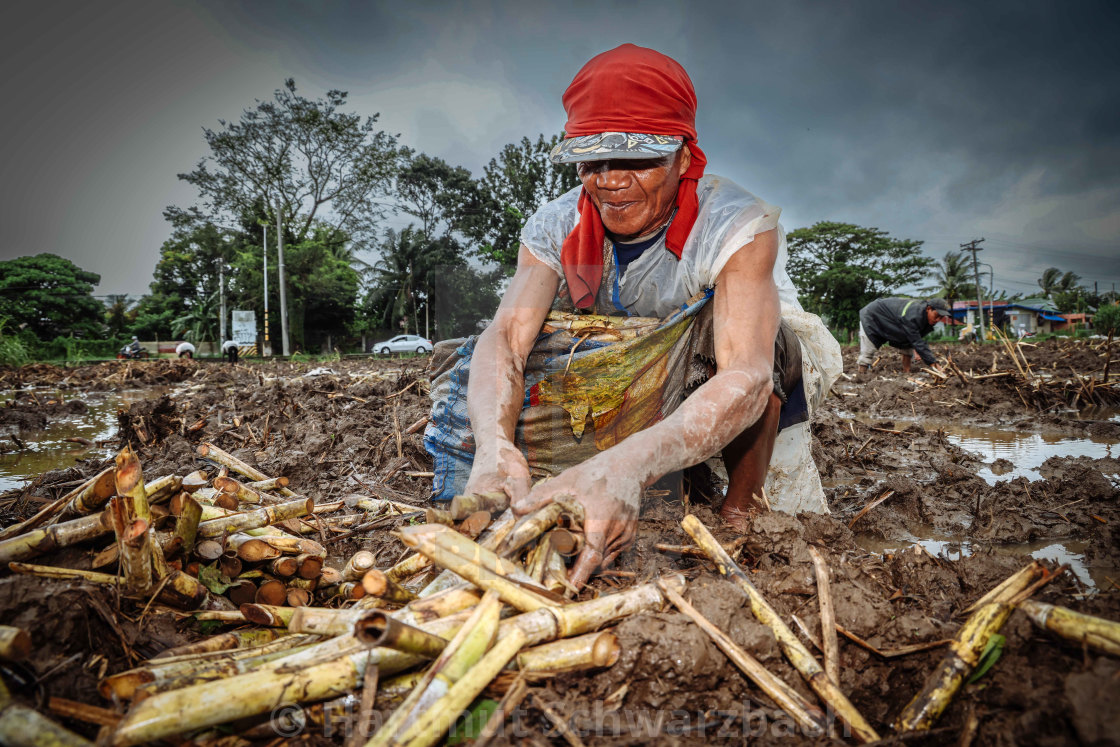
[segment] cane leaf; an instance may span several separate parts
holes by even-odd
[[[490,717],[498,709],[498,703],[491,699],[481,699],[472,708],[459,718],[455,729],[450,733],[446,742],[448,746],[458,745],[477,738]]]
[[[999,634],[993,634],[989,639],[976,668],[968,680],[967,684],[973,684],[986,674],[991,667],[999,660],[1006,640],[1004,636]]]
[[[219,568],[217,563],[199,567],[198,580],[214,594],[222,594],[232,585],[227,577],[223,576]]]

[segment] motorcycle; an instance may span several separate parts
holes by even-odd
[[[141,348],[137,350],[132,349],[128,346],[121,348],[116,357],[118,359],[125,359],[129,360],[146,359],[150,358],[150,354],[148,350]]]

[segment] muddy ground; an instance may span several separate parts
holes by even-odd
[[[870,374],[855,373],[855,350],[846,349],[845,372],[814,424],[814,454],[828,493],[831,516],[766,514],[754,522],[740,557],[756,584],[788,622],[795,616],[816,636],[819,619],[809,546],[817,547],[830,562],[838,623],[881,650],[953,637],[969,604],[1027,561],[1022,543],[1072,543],[1094,580],[1066,573],[1035,598],[1120,621],[1120,545],[1120,466],[1116,459],[1050,458],[1034,482],[1024,477],[990,484],[979,473],[1001,467],[954,445],[939,423],[963,423],[1026,432],[1120,440],[1120,425],[1105,408],[1107,394],[1085,386],[1090,373],[1101,379],[1111,352],[1101,343],[1051,341],[1020,348],[1034,371],[1046,372],[1046,385],[1031,390],[1003,372],[1016,370],[1009,349],[993,345],[943,347],[961,373],[944,380],[917,367],[903,375],[896,354],[887,350]],[[421,428],[429,407],[424,359],[228,365],[183,361],[113,363],[75,369],[38,366],[0,372],[0,387],[37,385],[64,393],[53,406],[24,391],[0,412],[0,419],[32,434],[50,421],[52,408],[78,408],[83,392],[126,387],[170,388],[169,394],[130,406],[120,417],[120,440],[137,446],[147,479],[193,469],[196,444],[209,440],[269,474],[289,476],[293,490],[322,502],[357,493],[422,504],[430,486]],[[623,656],[612,668],[535,682],[535,698],[551,705],[590,744],[685,744],[802,741],[699,629],[680,614],[670,611],[633,617],[617,626]],[[927,744],[1094,744],[1120,741],[1120,661],[1056,640],[1016,612],[1005,626],[1003,656],[983,678],[964,688],[930,734],[904,741]],[[0,579],[0,623],[31,629],[38,652],[26,667],[7,666],[4,676],[40,708],[51,695],[111,707],[97,696],[96,679],[202,633],[198,623],[162,613],[143,615],[93,586],[7,576]],[[772,635],[751,616],[742,594],[703,561],[659,552],[654,544],[688,542],[679,524],[686,507],[661,485],[645,496],[638,539],[610,574],[594,579],[585,596],[650,579],[665,571],[682,570],[691,582],[687,597],[713,622],[790,684],[810,693],[778,651]],[[885,659],[841,638],[841,688],[882,735],[944,653],[944,648]],[[103,464],[92,458],[0,497],[0,525],[28,515]],[[723,540],[735,534],[717,518],[720,484],[703,468],[683,478],[689,507]],[[404,553],[399,542],[380,530],[331,541],[331,554],[341,558],[362,547],[375,551],[383,567]],[[564,744],[530,699],[508,743]],[[954,551],[938,556],[913,540],[933,535],[954,537]],[[91,553],[79,551],[48,562],[88,568]],[[92,736],[96,728],[66,720],[69,727]],[[331,741],[314,732],[296,738],[312,743]],[[886,500],[860,516],[861,509],[886,494]]]

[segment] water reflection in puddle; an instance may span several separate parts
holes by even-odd
[[[989,484],[1022,476],[1032,481],[1042,479],[1038,469],[1050,457],[1086,457],[1094,459],[1101,459],[1120,456],[1120,449],[1115,442],[1100,439],[1042,435],[1034,433],[1023,433],[989,428],[954,425],[944,426],[948,440],[962,449],[979,454],[986,461],[1005,460],[1011,464],[987,464],[976,473]]]
[[[35,395],[41,403],[61,399],[65,402],[81,398],[88,406],[88,412],[51,417],[44,429],[20,432],[17,425],[0,425],[0,436],[3,440],[4,453],[0,453],[0,492],[16,489],[45,471],[69,467],[82,459],[111,456],[114,452],[115,443],[105,443],[114,439],[117,431],[117,412],[122,405],[158,396],[166,391],[160,387],[110,392],[75,393],[46,389],[34,389]],[[15,397],[15,390],[0,391],[0,407]],[[66,441],[67,438],[79,438],[92,442],[92,446]],[[11,435],[16,436],[24,447],[18,448]]]
[[[1117,569],[1089,566],[1085,561],[1084,552],[1088,545],[1085,541],[1068,540],[1056,541],[1052,539],[1026,543],[992,544],[978,543],[968,538],[940,535],[931,532],[929,536],[918,537],[908,534],[901,538],[888,540],[858,534],[855,539],[858,545],[871,552],[882,555],[900,552],[919,544],[933,556],[952,561],[958,561],[978,551],[988,551],[997,554],[1051,561],[1055,563],[1068,565],[1071,571],[1084,586],[1096,590],[1109,589],[1117,575]]]

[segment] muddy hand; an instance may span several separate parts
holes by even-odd
[[[608,565],[634,541],[641,493],[641,482],[616,467],[594,458],[580,465],[570,468],[556,477],[540,483],[521,500],[513,500],[514,513],[524,514],[558,500],[575,500],[583,506],[585,514],[584,520],[585,544],[571,571],[570,580],[574,586],[581,587],[596,569]]]
[[[464,490],[466,494],[504,491],[515,505],[529,493],[531,483],[528,465],[524,456],[515,444],[502,438],[492,446],[477,448],[470,476]]]

